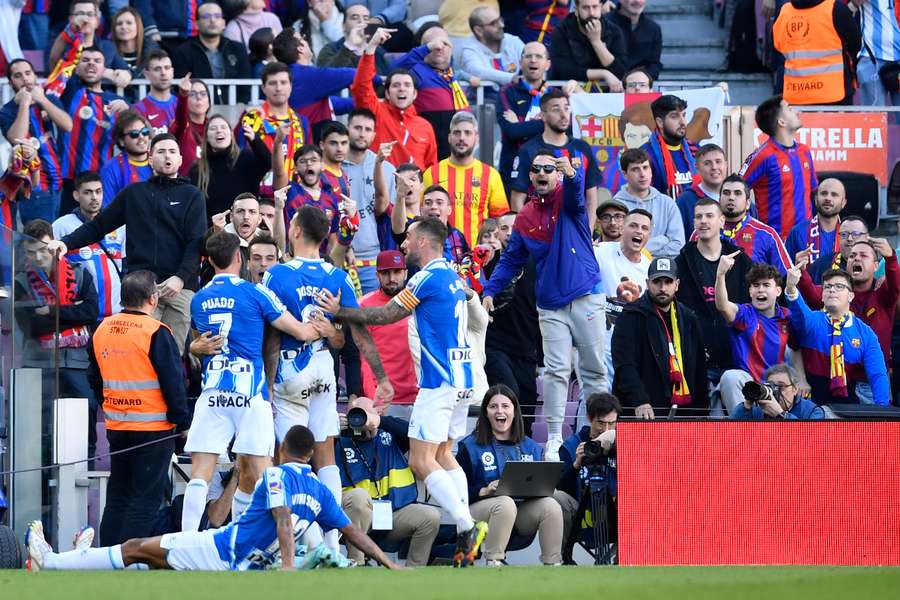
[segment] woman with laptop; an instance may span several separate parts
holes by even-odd
[[[515,393],[507,385],[498,384],[489,388],[484,397],[474,432],[460,441],[456,458],[468,481],[470,510],[474,519],[488,521],[489,532],[481,548],[488,566],[505,565],[506,549],[512,534],[532,539],[536,532],[539,537],[541,563],[547,565],[561,565],[561,550],[563,531],[563,519],[560,505],[552,498],[553,484],[546,491],[541,484],[541,476],[548,466],[552,470],[558,463],[541,463],[542,449],[535,441],[525,435],[521,410]],[[506,467],[512,463],[535,463],[530,465],[516,464],[516,469],[528,474],[523,478],[501,484],[501,477]],[[551,474],[549,481],[555,483],[558,477]],[[504,493],[506,489],[511,490],[509,496]]]

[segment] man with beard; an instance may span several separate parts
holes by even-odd
[[[172,82],[174,71],[171,59],[165,51],[157,49],[150,52],[146,58],[144,70],[144,75],[150,82],[149,93],[132,107],[145,117],[154,129],[154,133],[163,133],[168,131],[168,127],[175,117],[177,102],[177,96],[172,93]]]
[[[521,79],[519,61],[523,51],[523,42],[517,36],[506,33],[504,20],[497,9],[491,6],[481,5],[472,10],[468,18],[468,23],[473,36],[462,41],[459,48],[458,59],[460,68],[486,82],[493,82],[499,86],[516,83]],[[485,102],[496,105],[498,96],[493,86],[488,86],[484,94]]]
[[[685,137],[686,133],[686,115],[687,103],[682,99],[673,95],[663,95],[652,102],[651,109],[657,129],[652,133],[649,141],[641,147],[650,155],[653,178],[653,186],[662,193],[668,195],[674,200],[686,189],[690,186],[697,169],[694,154],[696,150]]]
[[[330,223],[330,230],[326,241],[321,250],[321,255],[333,255],[338,245],[349,246],[352,240],[352,235],[348,228],[341,228],[340,190],[334,190],[322,175],[322,150],[317,146],[309,144],[298,149],[292,162],[296,165],[294,172],[296,181],[289,181],[287,173],[282,166],[284,162],[281,157],[281,148],[276,146],[273,158],[274,185],[277,190],[289,185],[285,207],[285,220],[288,224],[300,207],[308,205],[318,208],[324,212]],[[343,259],[343,249],[340,253]]]
[[[392,36],[388,30],[380,28],[373,34],[359,63],[356,75],[350,87],[351,93],[357,108],[366,108],[374,113],[378,127],[371,147],[378,147],[385,142],[396,142],[389,161],[397,168],[403,163],[414,162],[421,170],[438,161],[435,133],[428,121],[419,115],[413,105],[418,95],[419,82],[411,70],[394,68],[385,80],[384,100],[379,99],[373,86],[372,79],[375,74],[375,51]]]
[[[726,176],[728,166],[724,150],[716,144],[705,144],[699,148],[695,158],[700,181],[695,181],[678,196],[676,202],[682,217],[686,237],[690,237],[693,230],[693,222],[694,210],[697,200],[704,197],[719,200],[719,190]]]
[[[644,68],[653,79],[658,79],[662,66],[660,59],[662,48],[662,32],[659,24],[645,13],[647,0],[621,0],[618,4],[618,8],[609,14],[608,19],[620,28],[625,38],[626,52],[623,58],[626,69]]]
[[[726,410],[730,415],[738,405],[744,402],[743,385],[749,381],[762,382],[765,373],[770,367],[784,362],[785,351],[790,340],[795,343],[795,333],[790,324],[790,312],[776,303],[782,292],[782,280],[779,271],[770,265],[754,264],[747,274],[750,302],[738,305],[730,301],[727,287],[726,276],[735,264],[736,255],[725,255],[720,259],[716,275],[715,304],[729,328],[734,369],[723,372],[718,390]],[[799,378],[798,387],[808,389],[799,352],[795,351],[792,355]]]
[[[59,196],[62,184],[61,166],[56,147],[54,126],[61,132],[71,131],[73,122],[57,98],[45,94],[44,88],[38,85],[33,66],[27,59],[16,59],[9,64],[7,72],[10,85],[15,96],[0,109],[0,131],[9,142],[31,138],[41,141],[37,151],[40,162],[40,179],[32,185],[32,193],[27,202],[17,205],[20,218],[24,225],[36,217],[52,222],[59,210]]]
[[[450,121],[454,114],[461,110],[470,110],[468,101],[451,67],[452,44],[445,30],[436,22],[425,24],[416,34],[420,45],[401,57],[392,65],[392,69],[407,69],[419,80],[419,92],[415,97],[415,110],[432,125],[437,144],[437,157],[447,157],[450,153],[449,135],[450,131]]]
[[[342,164],[343,172],[350,184],[350,197],[356,204],[359,214],[359,228],[354,235],[352,243],[353,264],[358,274],[363,294],[379,289],[376,275],[376,259],[380,250],[377,220],[386,213],[395,193],[394,167],[387,159],[393,150],[394,142],[381,143],[378,153],[369,150],[376,135],[376,118],[371,111],[363,108],[352,111],[348,120],[349,150]]]
[[[822,276],[828,269],[837,269],[848,270],[847,262],[853,245],[860,241],[867,241],[869,237],[868,227],[863,218],[855,215],[847,215],[842,221],[837,235],[838,247],[837,252],[827,251],[821,252],[817,260],[810,262],[812,250],[808,247],[797,253],[795,263],[805,259],[808,265],[806,269],[813,282],[819,286],[822,282]]]
[[[250,242],[248,247],[249,257],[248,264],[249,280],[254,283],[261,283],[264,275],[271,267],[279,263],[279,247],[275,239],[269,233],[263,232],[256,235]]]
[[[870,327],[876,334],[887,364],[891,362],[891,340],[897,305],[900,294],[900,269],[895,252],[888,241],[882,238],[870,238],[852,243],[847,261],[847,270],[852,280],[853,297],[850,307],[854,314]],[[796,286],[811,309],[819,309],[823,307],[823,287],[815,284],[809,274],[805,270]],[[862,403],[872,403],[872,391],[868,383],[858,382],[856,388],[856,393]],[[885,276],[876,280],[875,273],[883,257]]]
[[[103,193],[104,207],[111,203],[118,193],[130,184],[145,181],[151,177],[152,170],[149,164],[149,147],[152,131],[150,124],[142,114],[130,109],[119,114],[113,129],[113,138],[121,152],[111,160],[105,163],[99,172],[103,185]]]
[[[150,160],[154,175],[147,181],[131,185],[115,198],[112,203],[97,216],[60,240],[50,242],[49,249],[65,254],[68,248],[81,248],[100,241],[106,234],[124,225],[128,227],[127,250],[129,271],[148,270],[156,274],[159,297],[156,313],[160,320],[171,328],[179,353],[183,353],[190,324],[190,302],[196,287],[201,245],[205,231],[205,206],[199,189],[177,175],[182,160],[177,139],[169,133],[156,135],[150,143]]]
[[[625,37],[620,29],[604,13],[604,2],[600,0],[575,0],[575,9],[552,33],[550,42],[553,79],[598,82],[605,83],[611,92],[623,92],[621,80],[627,69],[625,60],[627,53]]]
[[[673,404],[693,409],[704,409],[708,407],[708,398],[705,357],[698,318],[692,310],[675,298],[679,287],[679,272],[674,259],[658,258],[653,260],[648,270],[647,289],[638,301],[625,306],[613,334],[611,343],[614,368],[613,392],[625,406],[633,408],[638,419],[654,419],[657,410],[666,412]]]
[[[600,204],[597,209],[596,213],[599,226],[599,242],[618,242],[622,235],[624,222],[629,210],[628,206],[616,199],[610,199]]]
[[[807,260],[804,256],[788,273],[785,291],[785,296],[802,354],[813,401],[820,405],[834,403],[858,403],[864,400],[856,393],[860,383],[867,383],[870,389],[873,403],[881,405],[890,405],[890,388],[884,356],[877,337],[870,327],[851,311],[853,280],[847,272],[837,269],[830,269],[823,274],[822,298],[823,311],[812,311],[796,289]]]
[[[207,239],[213,234],[219,231],[235,234],[238,238],[241,257],[239,276],[243,279],[250,281],[249,260],[249,244],[252,239],[261,232],[260,226],[261,220],[258,200],[254,194],[245,192],[238,195],[234,200],[230,210],[213,216],[212,221],[212,227],[209,231]],[[201,273],[201,284],[205,285],[215,276],[215,266],[211,261],[207,260]]]
[[[752,264],[751,259],[729,240],[721,235],[725,220],[719,203],[710,199],[702,199],[696,204],[694,224],[696,240],[688,242],[675,260],[682,278],[678,290],[678,299],[691,309],[700,321],[700,332],[706,353],[707,376],[712,385],[717,385],[722,373],[733,366],[731,351],[730,336],[725,320],[715,307],[715,288],[719,262],[724,255],[735,255],[735,268],[730,270],[726,276],[726,283],[730,298],[739,303],[746,303],[750,301],[746,276]]]
[[[121,275],[125,256],[126,228],[122,226],[106,235],[101,241],[83,248],[70,250],[66,255],[66,259],[74,265],[81,264],[90,272],[98,295],[98,321],[121,310],[120,299]],[[76,177],[73,194],[78,206],[73,212],[62,216],[52,223],[54,239],[60,239],[79,228],[83,223],[93,220],[100,213],[103,203],[103,189],[100,177],[95,172],[85,172]]]
[[[545,452],[546,460],[556,460],[562,440],[561,432],[571,371],[572,349],[577,347],[579,380],[585,395],[608,391],[608,382],[603,358],[605,334],[598,320],[604,315],[604,301],[599,267],[594,256],[583,189],[583,171],[576,170],[567,157],[556,158],[551,150],[539,150],[529,168],[530,184],[528,201],[516,219],[508,245],[484,289],[483,303],[488,312],[494,312],[494,299],[521,271],[529,259],[534,259],[536,268],[536,295],[546,371],[544,378],[544,395],[548,428],[548,439]]]
[[[792,263],[778,233],[766,224],[752,217],[749,213],[750,205],[749,188],[739,175],[733,174],[725,179],[721,187],[719,202],[726,220],[722,234],[746,253],[753,262],[773,265],[784,276]]]
[[[457,112],[451,120],[449,138],[450,156],[425,170],[423,185],[427,188],[436,183],[445,187],[451,194],[451,206],[450,223],[464,234],[470,247],[478,243],[478,232],[485,219],[494,218],[506,213],[509,209],[504,187],[499,174],[491,165],[481,162],[474,157],[474,152],[479,140],[477,120],[471,112]]]
[[[810,196],[818,185],[811,151],[809,147],[796,141],[796,135],[802,126],[800,114],[779,95],[762,102],[756,109],[755,118],[758,128],[769,137],[763,144],[747,157],[739,174],[743,177],[753,191],[759,219],[774,228],[782,238],[787,237],[794,225],[811,219]]]
[[[815,201],[816,214],[811,220],[797,224],[791,231],[787,238],[785,245],[789,255],[793,259],[800,251],[810,249],[810,262],[814,262],[822,256],[836,253],[840,250],[839,236],[841,220],[840,213],[846,205],[846,193],[844,185],[839,179],[829,178],[821,182],[816,192]]]
[[[369,330],[382,361],[383,368],[394,389],[394,397],[385,414],[403,419],[408,421],[418,390],[415,371],[407,336],[409,317],[405,317],[393,323],[381,325],[370,325]],[[363,296],[359,303],[362,308],[384,306],[405,288],[407,278],[406,260],[402,252],[395,250],[388,250],[378,253],[376,271],[379,288]],[[371,368],[367,362],[362,360],[362,375],[363,395],[372,398],[377,384]]]
[[[571,122],[571,112],[568,98],[562,90],[554,89],[543,94],[540,99],[541,117],[544,124],[543,133],[531,139],[523,145],[513,164],[511,175],[511,208],[516,211],[521,211],[531,184],[530,168],[534,158],[540,151],[550,151],[552,155],[558,158],[565,157],[580,174],[585,198],[590,230],[593,230],[598,200],[598,188],[602,183],[602,178],[593,152],[585,141],[570,137],[567,132]]]

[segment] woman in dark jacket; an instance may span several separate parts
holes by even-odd
[[[473,518],[488,522],[489,531],[483,545],[483,553],[489,566],[502,564],[506,556],[506,548],[514,529],[518,535],[529,536],[538,533],[542,563],[552,565],[561,563],[561,549],[563,529],[562,512],[559,503],[552,497],[516,501],[508,496],[496,496],[495,492],[506,463],[510,461],[540,461],[542,456],[542,449],[535,441],[525,435],[521,411],[515,394],[507,385],[500,384],[490,387],[484,397],[474,432],[459,442],[457,460],[469,483],[470,510]]]

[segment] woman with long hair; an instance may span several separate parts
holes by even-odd
[[[128,66],[133,78],[141,77],[145,58],[150,52],[159,47],[154,40],[144,38],[144,28],[142,19],[139,12],[131,6],[126,6],[118,11],[113,17],[110,28],[111,32],[110,38],[116,47],[117,53],[125,62]]]
[[[548,565],[560,564],[562,560],[563,515],[559,503],[552,497],[536,498],[518,501],[506,496],[496,496],[498,482],[508,461],[541,461],[542,449],[534,440],[526,436],[520,407],[514,391],[500,383],[489,388],[484,396],[474,432],[459,442],[456,458],[467,479],[471,513],[474,519],[488,521],[489,530],[482,547],[488,566],[502,565],[506,555],[506,548],[513,531],[522,536],[532,536],[537,533],[541,550],[540,558],[542,563]]]
[[[198,79],[192,79],[188,72],[181,80],[179,84],[175,119],[169,124],[169,133],[173,134],[178,141],[182,156],[182,164],[179,170],[179,175],[187,176],[192,166],[201,154],[207,121],[207,117],[211,106],[209,89],[203,81]]]
[[[224,116],[215,113],[207,121],[203,136],[203,143],[200,157],[191,168],[189,175],[190,179],[201,191],[206,201],[208,222],[211,224],[214,215],[230,210],[235,197],[244,192],[258,194],[260,182],[271,167],[271,155],[265,144],[248,125],[242,128],[249,145],[242,150],[236,144],[230,124]]]

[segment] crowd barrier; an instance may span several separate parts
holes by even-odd
[[[735,565],[758,564],[822,565],[900,565],[900,454],[900,422],[708,422],[621,422],[617,428],[619,531],[619,556],[621,565]]]

